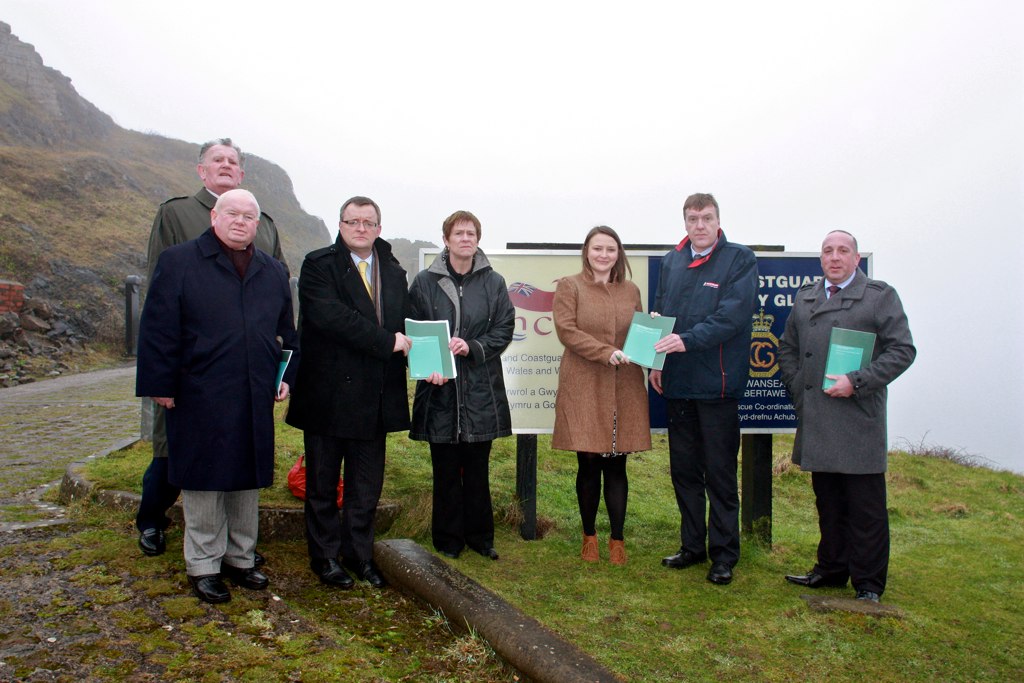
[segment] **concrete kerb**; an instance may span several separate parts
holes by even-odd
[[[485,639],[500,656],[532,680],[541,683],[610,683],[622,680],[591,657],[538,622],[441,560],[410,539],[390,539],[375,543],[375,561],[394,587],[442,611],[453,624],[466,627]],[[139,437],[132,437],[113,444],[110,448],[68,465],[60,485],[59,500],[65,505],[77,500],[91,500],[108,507],[128,512],[137,511],[140,495],[129,492],[99,489],[82,474],[86,462],[133,445]],[[304,534],[303,510],[260,508],[260,538],[298,538]],[[397,503],[384,502],[378,507],[377,528],[383,532],[389,529],[401,508]],[[184,523],[179,502],[168,514],[178,524]]]
[[[136,436],[113,444],[110,448],[68,465],[61,482],[58,497],[60,503],[66,505],[76,500],[91,500],[110,508],[133,513],[138,510],[140,495],[131,492],[100,489],[83,476],[84,467],[89,461],[132,446],[140,439]],[[261,506],[259,512],[259,536],[265,540],[288,540],[303,537],[305,532],[304,515],[302,508],[273,508]],[[382,501],[378,506],[375,521],[377,531],[383,533],[390,529],[401,508],[396,502]],[[181,527],[184,523],[180,500],[166,514]]]
[[[622,680],[588,655],[541,624],[435,556],[410,539],[390,539],[376,542],[374,559],[386,577],[392,584],[441,610],[450,622],[467,627],[485,639],[499,655],[531,679],[540,683],[614,682]]]

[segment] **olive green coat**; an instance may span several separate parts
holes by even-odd
[[[160,254],[168,247],[197,238],[211,227],[211,211],[214,207],[217,198],[204,187],[193,196],[172,198],[161,204],[155,217],[151,231],[147,250],[148,264],[148,276],[151,281]],[[271,255],[289,270],[285,261],[276,225],[269,215],[261,212],[260,218],[254,243],[255,247]]]
[[[614,451],[620,453],[649,450],[651,446],[648,401],[643,368],[633,364],[610,366],[609,360],[613,351],[622,349],[634,311],[643,311],[639,288],[631,281],[609,284],[595,283],[588,275],[580,274],[559,279],[554,299],[553,314],[556,332],[565,349],[560,364],[552,448],[583,452],[604,453],[613,452],[613,420],[617,419],[617,432]]]

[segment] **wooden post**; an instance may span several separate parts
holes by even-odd
[[[140,293],[142,278],[136,275],[128,275],[125,280],[125,355],[131,357],[137,356],[138,331],[140,316]]]
[[[741,440],[742,475],[741,516],[742,529],[757,541],[763,543],[770,548],[772,543],[772,466],[773,462],[771,434],[744,434]]]
[[[293,324],[298,325],[299,308],[298,289],[298,277],[292,276],[289,280],[291,294],[293,307]]]
[[[537,476],[537,434],[518,434],[517,439],[516,495],[523,517],[520,527],[521,537],[525,540],[536,540],[537,517],[536,510]]]

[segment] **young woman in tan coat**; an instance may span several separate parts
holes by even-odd
[[[627,563],[623,536],[628,490],[626,454],[651,449],[648,403],[642,368],[629,362],[622,350],[634,311],[643,311],[639,288],[625,277],[629,266],[617,233],[607,226],[597,226],[588,233],[582,249],[582,273],[559,280],[554,299],[553,314],[557,335],[565,348],[561,360],[552,448],[577,451],[578,469],[576,487],[584,536],[581,557],[590,563],[600,560],[595,524],[604,477],[604,496],[611,529],[609,548],[611,563],[619,565]]]

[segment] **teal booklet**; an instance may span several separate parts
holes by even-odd
[[[280,387],[286,370],[290,362],[293,352],[294,351],[286,349],[282,351],[282,355],[277,372],[275,384],[275,395],[280,391]]]
[[[629,358],[630,362],[652,369],[659,370],[663,368],[666,353],[655,353],[654,346],[658,341],[672,333],[676,318],[667,316],[661,316],[653,317],[646,313],[640,312],[635,312],[622,351]]]
[[[435,372],[441,373],[444,378],[451,379],[457,376],[454,356],[449,348],[450,338],[449,321],[420,321],[405,319],[406,335],[413,341],[408,356],[408,365],[411,379],[425,379]]]
[[[822,389],[827,389],[835,384],[835,380],[829,379],[826,375],[842,375],[865,368],[871,361],[876,335],[873,333],[834,327],[831,332],[828,355],[826,360],[825,377],[823,378]]]

